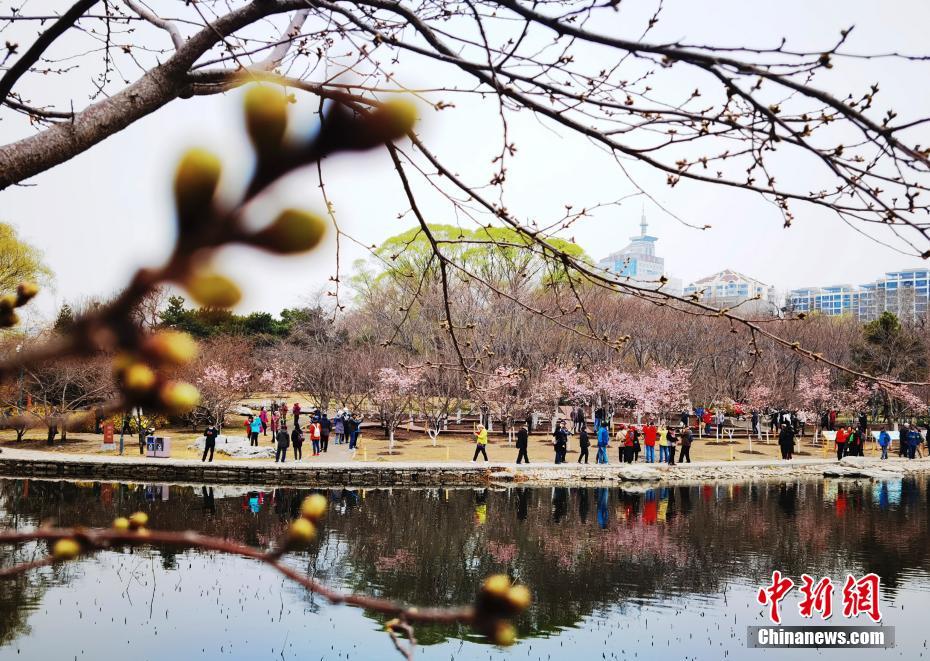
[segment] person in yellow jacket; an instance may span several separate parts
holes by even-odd
[[[485,461],[489,461],[486,449],[488,438],[488,433],[486,429],[483,425],[479,425],[474,434],[476,438],[476,449],[473,458],[473,462],[477,461],[479,454],[483,455]]]

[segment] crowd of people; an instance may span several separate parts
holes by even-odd
[[[658,462],[674,465],[676,446],[679,450],[678,462],[691,463],[690,451],[693,441],[693,433],[688,425],[670,426],[661,429],[651,420],[641,425],[618,425],[614,434],[614,440],[618,448],[618,460],[622,463],[637,463],[642,452],[646,463],[656,463],[656,446],[659,450]],[[555,464],[566,463],[569,438],[577,434],[579,451],[578,463],[589,463],[589,452],[592,440],[584,419],[578,420],[573,414],[572,418],[573,428],[569,430],[567,420],[559,420],[552,434]],[[606,417],[600,417],[596,411],[596,425],[595,440],[597,447],[595,461],[599,464],[609,464],[608,451],[611,436]],[[517,455],[516,464],[530,463],[528,455],[529,436],[528,425],[523,423],[517,433],[516,440]],[[476,446],[472,462],[481,456],[487,461],[488,429],[480,423],[474,433]]]
[[[275,446],[275,463],[286,461],[289,449],[293,449],[293,458],[297,463],[303,460],[303,443],[310,439],[313,457],[328,452],[330,439],[335,445],[348,444],[350,450],[356,449],[364,416],[354,414],[343,408],[331,419],[327,412],[314,409],[308,413],[303,411],[300,404],[296,402],[289,408],[287,403],[274,401],[268,407],[262,406],[257,414],[248,414],[244,420],[245,436],[250,446],[258,447],[260,437],[271,436],[271,441]],[[215,425],[209,425],[204,432],[205,444],[202,461],[212,461],[219,432]],[[302,416],[308,421],[302,424]],[[291,421],[289,432],[288,417]]]
[[[594,408],[594,429],[590,432],[583,407],[573,408],[568,419],[558,420],[551,435],[555,464],[566,463],[570,437],[578,436],[578,463],[589,463],[589,452],[593,442],[596,446],[595,463],[609,464],[608,451],[612,441],[617,446],[619,463],[633,463],[641,461],[647,464],[659,463],[673,465],[684,462],[690,463],[694,433],[690,424],[691,411],[682,410],[679,425],[658,426],[652,418],[641,424],[618,424],[610,434],[611,416],[603,407]],[[348,444],[350,450],[356,449],[363,418],[343,409],[330,419],[327,412],[314,409],[307,414],[296,401],[290,408],[287,403],[274,401],[244,419],[245,435],[251,446],[259,446],[259,438],[270,436],[276,450],[275,462],[285,462],[290,448],[296,462],[302,461],[304,439],[310,439],[313,457],[328,452],[330,439],[336,444]],[[767,415],[770,429],[776,433],[782,460],[792,460],[798,436],[803,435],[806,422],[803,413],[784,410],[753,411],[750,418],[752,435],[758,434],[762,416]],[[821,414],[820,426],[823,431],[835,431],[835,447],[838,460],[846,456],[864,456],[865,444],[869,436],[867,416],[862,412],[853,424],[837,425],[835,410]],[[904,424],[900,431],[899,456],[911,459],[922,456],[921,449],[925,439],[917,425]],[[722,407],[716,410],[694,407],[693,414],[708,435],[722,436],[726,415]],[[522,423],[516,435],[517,464],[529,463],[529,423]],[[480,456],[488,461],[488,428],[479,423],[474,433],[475,449],[472,461],[476,462]],[[219,430],[214,426],[208,426],[204,433],[205,443],[202,461],[212,461]],[[875,438],[883,459],[887,459],[893,436],[885,425]]]
[[[642,452],[644,463],[660,463],[675,464],[676,447],[679,452],[677,461],[691,463],[690,451],[695,438],[689,423],[689,412],[681,412],[681,425],[659,428],[652,419],[641,425],[622,423],[616,426],[613,439],[618,448],[618,460],[622,463],[638,463]],[[559,420],[552,435],[555,464],[565,463],[570,436],[578,435],[578,463],[588,463],[592,441],[582,408],[572,410],[570,417],[571,431],[566,420]],[[769,418],[771,427],[776,433],[782,460],[792,460],[798,436],[803,434],[806,419],[796,412],[773,411]],[[847,456],[864,456],[864,447],[869,434],[867,416],[863,413],[857,418],[857,425],[837,426],[835,441],[837,460]],[[921,456],[921,447],[926,441],[930,457],[930,425],[925,438],[916,424],[904,424],[900,430],[899,457],[913,459]],[[596,464],[609,464],[608,451],[611,440],[606,411],[596,408],[594,439],[597,445]],[[529,438],[528,425],[523,423],[516,435],[517,464],[530,463],[528,454]],[[476,446],[473,462],[481,456],[487,461],[488,431],[482,423],[475,432]],[[717,435],[720,436],[724,422],[722,412],[695,411],[700,423],[717,426]],[[885,425],[877,436],[877,443],[881,450],[881,459],[886,459],[893,439]],[[752,411],[753,433],[757,433],[759,421],[758,412]],[[831,426],[836,426],[835,414],[831,419]],[[656,460],[656,446],[659,452]]]

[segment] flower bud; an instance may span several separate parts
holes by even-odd
[[[176,415],[181,415],[189,412],[199,404],[200,400],[200,394],[196,387],[188,383],[179,381],[170,381],[163,386],[160,393],[161,404],[165,412]]]
[[[74,559],[79,555],[81,548],[78,542],[73,539],[61,539],[56,541],[53,547],[52,554],[55,559],[63,561]]]
[[[506,621],[498,621],[493,628],[490,637],[494,644],[500,646],[511,646],[516,642],[517,634],[515,627],[510,623]]]
[[[125,517],[119,517],[114,520],[112,526],[115,530],[120,531],[127,531],[130,527],[130,520]]]
[[[255,244],[277,253],[284,254],[304,252],[316,247],[326,232],[326,222],[318,216],[302,210],[289,209],[282,212],[276,219],[273,224],[253,236]]]
[[[150,519],[146,512],[138,511],[128,517],[129,527],[134,530],[145,527]]]
[[[280,146],[287,124],[287,98],[279,88],[266,85],[258,85],[250,88],[245,94],[245,119],[247,132],[256,150],[261,154],[267,154]]]
[[[518,612],[525,610],[528,608],[532,600],[531,591],[524,585],[515,585],[508,590],[506,596],[507,601],[512,608]]]
[[[15,326],[19,323],[19,318],[15,311],[8,309],[0,308],[0,328],[7,328]]]
[[[38,286],[34,283],[30,282],[23,282],[18,285],[16,294],[17,298],[16,303],[17,307],[24,305],[38,294],[39,290]]]
[[[183,156],[176,173],[174,191],[179,223],[180,227],[191,227],[209,216],[214,195],[220,179],[221,165],[219,159],[207,151],[199,149],[191,149]]]
[[[485,580],[482,586],[482,592],[486,595],[492,597],[505,598],[511,586],[511,582],[508,576],[504,574],[497,574],[489,577]]]
[[[163,362],[175,365],[186,365],[196,358],[198,351],[198,346],[196,342],[189,334],[178,331],[160,331],[148,337],[145,344],[145,348],[151,356]]]
[[[12,311],[17,305],[17,296],[13,294],[7,294],[0,297],[0,310],[5,311]]]
[[[415,104],[405,99],[397,98],[387,102],[375,110],[369,117],[369,125],[372,131],[377,134],[382,142],[391,141],[404,136],[413,128],[417,119],[417,110]]]
[[[288,539],[293,543],[307,544],[315,538],[316,534],[315,525],[306,519],[300,518],[291,523],[288,532]]]
[[[237,304],[241,298],[241,293],[237,285],[225,276],[212,272],[200,272],[192,275],[185,283],[186,288],[194,300],[201,305],[208,307],[228,308]]]
[[[326,513],[328,504],[326,497],[321,494],[312,494],[303,501],[300,511],[302,517],[308,520],[315,522],[319,521]]]
[[[135,362],[126,367],[122,374],[122,382],[125,389],[131,393],[139,394],[147,392],[153,388],[157,381],[157,377],[153,369],[144,363],[139,362]]]

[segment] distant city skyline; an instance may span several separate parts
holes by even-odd
[[[618,175],[616,156],[593,148],[528,113],[511,119],[509,140],[520,148],[507,158],[507,186],[501,202],[516,216],[552,227],[565,213],[566,204],[588,212],[557,235],[575,241],[595,262],[621,249],[637,231],[643,207],[668,272],[687,284],[729,268],[783,291],[839,283],[859,284],[880,279],[884,274],[929,265],[856,231],[829,212],[802,203],[793,207],[794,220],[788,229],[772,202],[741,190],[685,181],[669,187],[666,174],[623,160],[625,176]],[[34,317],[50,320],[65,301],[112,296],[124,286],[137,268],[164,261],[175,237],[170,179],[182,152],[193,145],[211,150],[224,161],[224,190],[232,190],[247,177],[252,156],[241,126],[241,91],[175,101],[67,162],[3,193],[1,220],[15,226],[23,238],[42,250],[57,278],[30,306]],[[700,3],[676,2],[668,6],[650,36],[656,42],[730,43],[736,33],[748,44],[771,45],[787,34],[795,48],[827,48],[840,29],[856,24],[847,46],[861,52],[919,52],[925,48],[925,28],[930,12],[928,3],[907,2],[908,22],[878,3],[850,0],[839,13],[832,5],[792,1],[755,7],[751,13],[734,0],[721,0],[715,11],[727,21],[710,20]],[[340,228],[359,243],[342,238],[339,271],[347,276],[354,261],[368,256],[367,248],[414,226],[389,156],[374,152],[363,157],[338,157],[324,161],[327,193],[339,216]],[[317,292],[331,290],[336,268],[336,233],[331,231],[317,251],[299,257],[275,258],[241,246],[224,250],[215,263],[244,289],[238,312],[269,311],[300,305]],[[438,113],[422,103],[421,136],[466,181],[481,186],[491,179],[500,150],[498,106],[467,94]],[[930,87],[914,84],[925,64],[901,64],[889,70],[887,60],[864,61],[823,74],[823,87],[842,95],[882,79],[882,90],[875,103],[908,116],[920,116],[930,104]],[[315,170],[299,172],[278,187],[264,210],[293,206],[326,213]],[[84,92],[86,80],[65,78],[50,88],[45,77],[29,76],[18,82],[19,94],[63,107]],[[397,66],[398,81],[410,88],[433,85],[433,70],[406,60]],[[0,141],[10,143],[39,131],[25,116],[12,113],[0,125]],[[420,209],[431,222],[469,224],[427,191]],[[304,127],[315,122],[316,98],[297,93],[293,113]],[[630,25],[649,20],[652,9],[630,5]],[[883,226],[860,228],[883,240],[891,238]],[[249,217],[256,225],[269,219],[258,207]],[[681,91],[686,96],[693,88],[682,82]],[[6,38],[26,41],[11,31]]]

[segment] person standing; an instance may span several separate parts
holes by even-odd
[[[922,437],[916,425],[907,426],[908,455],[908,459],[915,459],[917,452],[922,441]]]
[[[516,445],[518,452],[516,463],[519,464],[525,461],[528,465],[530,463],[528,457],[527,451],[528,447],[528,431],[525,423],[521,425],[521,426],[517,434]]]
[[[659,463],[666,463],[668,460],[668,452],[669,446],[667,432],[664,434],[658,432],[659,458]],[[702,423],[698,420],[698,426]]]
[[[751,433],[756,436],[759,436],[759,428],[760,418],[759,414],[757,410],[753,409],[751,413]]]
[[[597,444],[598,448],[596,456],[596,463],[601,464],[609,464],[607,450],[609,443],[609,432],[607,429],[606,425],[602,424],[598,429],[597,436]]]
[[[634,459],[637,431],[635,427],[631,425],[627,430],[627,432],[624,438],[623,449],[623,461],[626,463],[633,463]]]
[[[277,407],[273,407],[270,417],[270,423],[273,437],[275,436],[280,427],[280,415],[277,409]]]
[[[888,448],[891,442],[891,437],[887,430],[887,427],[883,427],[878,437],[878,443],[881,449],[881,459],[884,460],[888,459]]]
[[[299,426],[299,417],[301,413],[301,408],[299,402],[295,402],[292,409],[293,418],[295,426]]]
[[[679,438],[681,445],[680,454],[678,460],[679,463],[687,462],[691,464],[690,451],[693,439],[692,433],[689,427],[685,426],[680,429]]]
[[[689,426],[689,413],[687,410],[683,409],[680,414],[681,426],[685,427]]]
[[[266,437],[269,424],[269,420],[268,413],[264,405],[260,409],[259,416],[258,416],[261,423],[262,435]]]
[[[283,400],[279,408],[279,413],[280,417],[281,427],[284,428],[287,426],[288,406]]]
[[[725,422],[725,414],[723,409],[718,409],[716,413],[715,419],[717,432],[717,437],[722,438],[723,433],[723,429]]]
[[[259,444],[258,438],[262,427],[261,421],[258,417],[250,416],[250,446],[257,447]]]
[[[565,463],[567,450],[567,446],[569,433],[566,422],[562,420],[554,434],[555,456],[555,464]]]
[[[585,425],[583,425],[579,434],[579,449],[580,449],[578,461],[579,465],[583,460],[586,465],[588,462],[588,457],[590,442],[589,436]]]
[[[304,435],[299,426],[295,426],[291,433],[291,441],[293,445],[294,458],[296,462],[302,462],[302,445],[304,441]],[[286,428],[282,427],[282,429],[286,434]]]
[[[476,445],[473,458],[473,462],[476,462],[480,453],[483,456],[485,461],[489,461],[486,449],[488,438],[488,434],[487,430],[483,424],[480,424],[474,434],[476,441]]]
[[[836,426],[836,418],[837,414],[836,410],[830,409],[828,416],[828,431],[834,431]]]
[[[669,427],[666,432],[666,438],[668,442],[668,462],[669,466],[675,466],[675,448],[677,441],[677,437],[673,428]]]
[[[314,421],[309,424],[308,429],[312,445],[312,456],[319,456],[320,452],[321,429],[319,421]]]
[[[321,452],[328,452],[328,447],[329,439],[332,427],[332,421],[328,418],[326,413],[324,412],[321,416],[319,423],[320,427],[320,446]]]
[[[778,441],[781,452],[781,456],[783,460],[790,460],[792,456],[794,444],[794,432],[790,424],[782,423]]]
[[[286,459],[288,449],[290,442],[290,438],[286,430],[278,430],[276,441],[277,441],[275,460],[275,464],[279,462],[284,463]]]
[[[347,421],[347,432],[351,429],[349,441],[349,449],[357,449],[358,439],[362,431],[361,426],[364,416],[360,414],[357,418],[353,415],[350,415]]]
[[[206,462],[208,451],[209,453],[209,460],[212,464],[213,461],[216,442],[219,432],[215,425],[210,424],[206,429],[204,433],[205,444],[202,458],[202,462]]]
[[[343,443],[345,427],[344,428],[345,421],[344,412],[339,412],[333,421],[333,427],[334,443],[337,445]]]
[[[654,423],[650,421],[644,426],[643,431],[645,454],[645,463],[655,463],[655,448],[657,437],[657,428]]]
[[[614,438],[618,448],[618,463],[625,463],[624,452],[627,433],[627,430],[625,425],[621,423],[617,426]]]
[[[840,460],[846,455],[846,444],[849,433],[847,429],[842,427],[836,431],[835,439],[837,454],[837,459]]]

